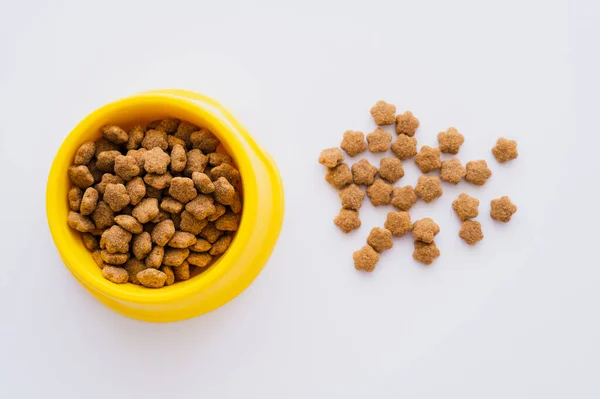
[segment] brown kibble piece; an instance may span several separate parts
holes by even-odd
[[[152,240],[156,245],[164,246],[168,243],[175,233],[175,228],[172,220],[168,219],[163,221],[162,221],[155,225],[151,234]]]
[[[323,150],[320,155],[319,159],[319,163],[329,168],[333,168],[344,161],[344,156],[340,149],[335,147],[333,148],[328,148]]]
[[[232,159],[229,155],[222,153],[215,152],[208,154],[208,161],[211,166],[218,166],[224,163],[232,164]]]
[[[482,240],[484,236],[481,229],[481,225],[478,221],[467,220],[463,222],[461,228],[459,232],[459,237],[463,239],[468,245],[474,245],[478,242]]]
[[[143,154],[144,160],[144,167],[147,172],[161,175],[167,173],[167,168],[171,160],[170,156],[166,153],[159,147],[154,147]]]
[[[398,135],[404,134],[410,137],[414,136],[415,133],[420,124],[419,120],[413,115],[411,111],[407,111],[402,114],[397,115],[395,121],[396,123],[395,130]]]
[[[121,211],[124,207],[130,203],[130,199],[127,193],[126,187],[122,184],[107,184],[103,197],[104,202],[115,212]]]
[[[376,130],[370,133],[366,136],[368,144],[368,150],[374,153],[381,152],[385,152],[389,150],[392,140],[392,135],[386,132],[382,128],[377,128]]]
[[[440,252],[433,240],[431,243],[425,243],[421,241],[414,241],[414,247],[413,258],[419,262],[427,265],[431,265],[435,259],[440,256]]]
[[[172,178],[171,174],[167,172],[163,174],[157,174],[149,173],[144,176],[145,183],[154,188],[158,190],[162,190],[170,186]],[[148,193],[148,187],[147,190]]]
[[[351,185],[339,192],[342,204],[342,208],[347,209],[355,210],[359,210],[365,197],[365,193],[355,184],[351,184]]]
[[[129,258],[129,254],[127,253],[115,253],[113,254],[105,250],[101,250],[101,257],[103,261],[107,264],[112,265],[121,265],[125,263]]]
[[[144,166],[145,164],[145,160],[144,156],[147,151],[145,148],[140,148],[136,150],[129,150],[126,155],[131,156],[136,159],[138,166],[140,169],[140,173],[143,173],[145,170]]]
[[[180,145],[184,150],[185,153],[186,145],[185,141],[172,135],[168,135],[167,138],[168,146],[168,150],[171,152],[176,145]]]
[[[68,170],[70,179],[74,185],[80,188],[85,189],[90,186],[94,183],[94,178],[87,167],[83,165],[77,166],[71,166]]]
[[[343,139],[340,146],[349,156],[353,157],[360,153],[364,152],[367,148],[367,144],[365,141],[365,137],[363,133],[359,131],[353,131],[349,130],[344,133]]]
[[[207,217],[208,222],[212,222],[224,215],[227,210],[227,208],[223,205],[219,203],[215,203],[215,213]]]
[[[485,160],[479,160],[477,161],[471,161],[466,164],[466,177],[465,177],[467,181],[478,186],[484,185],[488,179],[492,176],[492,171],[488,168]]]
[[[374,250],[370,245],[366,245],[359,250],[354,252],[353,257],[355,269],[361,271],[372,272],[376,265],[379,260],[379,253]]]
[[[128,215],[119,215],[114,217],[114,220],[119,226],[133,234],[141,234],[143,231],[143,226],[135,217]]]
[[[404,176],[404,172],[401,160],[397,158],[382,158],[380,161],[380,166],[378,170],[378,173],[380,177],[389,183],[394,183],[398,180]]]
[[[186,259],[191,252],[186,248],[166,248],[164,253],[163,264],[169,266],[178,266],[182,264]]]
[[[199,149],[202,153],[206,154],[210,153],[215,152],[220,143],[219,139],[211,132],[208,130],[203,128],[190,134],[190,138],[192,145],[193,149]]]
[[[194,252],[206,252],[210,250],[212,246],[213,245],[206,240],[202,239],[197,239],[196,243],[189,247],[187,248]]]
[[[385,125],[389,125],[393,124],[395,120],[396,106],[391,104],[389,104],[382,100],[380,100],[369,110],[373,118],[376,125],[380,126]]]
[[[93,159],[87,164],[88,169],[92,175],[94,179],[94,182],[97,183],[101,181],[103,174],[103,172],[98,169],[96,165],[96,161],[97,160]]]
[[[221,177],[225,177],[231,184],[235,186],[240,183],[240,172],[236,168],[229,164],[224,163],[214,168],[210,171],[210,176],[212,179],[214,181]]]
[[[235,189],[224,177],[219,177],[214,183],[214,197],[216,201],[224,205],[231,205],[234,199]],[[193,181],[192,186],[193,188]]]
[[[219,218],[214,222],[215,226],[218,230],[225,231],[235,231],[238,229],[240,216],[236,214],[231,211],[227,211],[224,215]]]
[[[155,218],[159,214],[158,201],[156,198],[145,198],[137,205],[136,205],[132,213],[132,217],[133,216],[141,223],[146,223]]]
[[[422,173],[427,173],[433,170],[438,169],[441,167],[440,151],[439,148],[434,148],[427,146],[423,146],[418,154],[414,158],[415,163],[420,169]]]
[[[182,211],[181,216],[180,229],[187,232],[197,235],[201,233],[201,231],[205,228],[208,223],[207,219],[199,220],[187,211]]]
[[[78,212],[80,211],[81,203],[83,196],[83,190],[78,187],[73,187],[69,189],[68,194],[68,198],[69,206],[72,211]]]
[[[150,151],[155,148],[158,148],[165,152],[168,148],[167,133],[163,131],[155,130],[148,130],[146,133],[142,142],[142,147]]]
[[[128,282],[135,284],[141,284],[137,278],[137,274],[142,271],[146,269],[145,264],[139,260],[134,258],[130,258],[122,267],[127,271],[128,275]]]
[[[160,205],[160,208],[166,212],[170,213],[171,214],[175,214],[180,213],[183,209],[183,204],[175,199],[170,197],[165,197],[162,201]]]
[[[459,150],[461,146],[464,142],[464,137],[458,130],[451,126],[446,132],[440,132],[437,137],[440,151],[444,153],[454,154],[458,154]]]
[[[158,269],[161,265],[163,261],[165,253],[165,249],[161,246],[155,245],[150,252],[146,258],[145,263],[146,267],[151,268]]]
[[[75,155],[73,163],[75,165],[87,165],[91,161],[95,154],[96,146],[94,142],[84,142],[78,149]]]
[[[125,253],[129,251],[129,243],[132,239],[132,234],[116,224],[103,232],[101,239],[101,243],[104,242],[106,249],[110,253]]]
[[[440,182],[440,178],[433,176],[420,176],[417,185],[414,190],[417,196],[427,203],[432,201],[437,198],[441,197],[443,193]]]
[[[182,121],[179,125],[176,132],[175,131],[174,136],[181,139],[185,142],[187,147],[191,147],[192,143],[190,137],[192,133],[199,130],[199,127],[188,122]]]
[[[187,158],[185,148],[180,144],[175,144],[171,151],[171,171],[176,172],[181,172],[185,169]]]
[[[151,221],[151,223],[153,223],[157,224],[162,222],[168,219],[170,219],[170,214],[162,210],[159,210],[159,214],[154,218]]]
[[[109,141],[104,138],[95,141],[96,149],[95,154],[96,158],[103,152],[107,151],[111,151],[118,150],[119,146],[116,144]]]
[[[106,186],[109,184],[124,184],[124,180],[118,176],[108,173],[104,173],[106,174],[103,174],[100,182],[95,185],[95,189],[97,190],[99,194],[103,196],[105,192]]]
[[[141,260],[147,256],[152,250],[152,242],[150,234],[147,232],[143,232],[138,235],[133,239],[132,246],[132,251],[136,259]]]
[[[161,271],[154,268],[149,268],[139,272],[136,276],[140,284],[146,287],[151,288],[159,288],[163,287],[167,279],[167,275]]]
[[[117,126],[113,125],[108,125],[101,128],[102,133],[104,138],[109,141],[116,144],[123,144],[128,142],[128,134],[124,130]]]
[[[464,221],[465,220],[477,217],[478,213],[479,200],[470,196],[465,193],[461,193],[457,199],[452,202],[452,207],[459,218]]]
[[[434,238],[440,231],[439,226],[430,218],[425,218],[414,222],[413,227],[413,239],[424,242],[429,243],[433,242]]]
[[[231,243],[233,237],[229,235],[225,235],[221,237],[212,245],[212,247],[210,250],[209,254],[213,256],[217,256],[223,254],[228,248]]]
[[[494,156],[499,163],[504,163],[508,161],[512,160],[518,157],[517,142],[513,140],[509,140],[505,138],[498,138],[496,145],[492,148],[492,152]]]
[[[346,163],[342,163],[327,171],[325,178],[325,180],[335,188],[340,190],[352,182],[353,177],[349,167]]]
[[[367,244],[371,246],[374,250],[380,253],[384,251],[393,247],[392,234],[387,228],[374,227],[367,238]]]
[[[168,246],[175,248],[187,248],[195,244],[197,241],[196,237],[192,234],[188,232],[180,231],[176,231],[173,236],[168,243]]]
[[[192,179],[197,190],[204,194],[208,194],[214,192],[215,187],[213,183],[209,177],[205,174],[200,172],[192,172]]]
[[[367,194],[370,199],[371,203],[375,206],[386,205],[391,202],[391,196],[393,189],[391,185],[387,183],[380,179],[377,179],[372,185],[367,188]]]
[[[189,279],[190,277],[190,269],[188,261],[184,261],[180,266],[174,267],[173,268],[174,275],[176,281],[184,281]]]
[[[176,200],[185,203],[189,202],[197,196],[197,192],[195,188],[194,183],[191,178],[183,177],[176,177],[171,180],[169,191],[169,194]]]
[[[394,187],[392,197],[391,204],[395,207],[403,211],[408,211],[415,204],[417,200],[417,196],[412,186],[404,186],[402,187]]]
[[[187,259],[187,262],[192,265],[199,267],[205,267],[209,265],[212,260],[212,256],[206,253],[191,253]]]
[[[451,183],[457,185],[466,175],[466,168],[462,166],[461,162],[456,158],[450,160],[441,162],[440,180]]]
[[[242,210],[242,204],[240,194],[237,190],[234,195],[234,199],[232,204],[230,206],[231,210],[235,213],[237,214],[241,212]]]
[[[84,245],[88,250],[93,251],[97,250],[99,247],[98,239],[93,235],[90,233],[83,233],[82,236],[82,240]]]
[[[159,270],[161,271],[167,276],[165,281],[165,285],[167,286],[172,285],[175,281],[175,276],[172,267],[170,266],[162,265]]]
[[[205,171],[208,161],[208,156],[204,155],[199,149],[194,149],[187,152],[187,159],[186,166],[183,173],[187,176],[192,176],[193,172],[198,172],[202,173]]]
[[[97,203],[99,196],[98,192],[92,187],[88,187],[85,192],[82,199],[80,207],[80,213],[85,216],[92,214],[95,209],[96,209]]]
[[[401,160],[404,160],[412,157],[417,154],[417,142],[416,138],[408,136],[404,134],[400,134],[392,144],[391,147],[392,152]]]
[[[180,120],[176,118],[167,118],[165,119],[160,121],[160,123],[156,126],[156,130],[168,133],[173,133],[177,130],[180,123]]]
[[[502,222],[506,223],[510,221],[513,214],[517,212],[517,206],[513,204],[507,195],[502,197],[491,201],[491,210],[490,214],[493,219]]]
[[[213,214],[216,210],[214,204],[214,200],[212,197],[205,195],[199,195],[191,201],[186,204],[185,209],[195,217],[196,219],[201,220]]]
[[[129,150],[137,150],[140,146],[143,140],[145,133],[144,127],[140,125],[135,125],[131,130],[128,135],[128,139],[126,147]]]
[[[352,165],[352,177],[355,184],[360,185],[364,185],[369,186],[374,183],[377,172],[377,168],[371,164],[368,160],[363,159]]]
[[[102,269],[102,273],[105,278],[110,281],[117,284],[122,284],[127,282],[129,277],[127,272],[124,268],[107,265]]]
[[[130,204],[134,206],[138,204],[143,199],[146,194],[146,185],[141,177],[135,177],[126,184],[127,193],[130,198]]]
[[[361,222],[358,211],[345,209],[342,208],[339,213],[334,219],[334,224],[340,228],[346,234],[354,230],[359,228],[361,226]]]
[[[114,169],[115,173],[125,181],[129,181],[140,173],[140,169],[137,162],[136,158],[132,156],[126,156],[120,155],[115,158],[115,162]]]
[[[100,250],[96,250],[92,252],[92,257],[94,261],[98,266],[102,270],[105,266],[104,262],[101,257],[101,252]]]
[[[413,231],[413,225],[411,221],[410,214],[407,212],[402,211],[398,212],[389,212],[384,226],[387,229],[396,237],[400,237],[408,233]]]
[[[104,172],[110,172],[110,173],[114,172],[114,168],[116,157],[123,155],[119,151],[115,150],[105,151],[97,155],[96,166],[98,169]]]
[[[81,215],[81,214],[73,211],[69,211],[68,218],[67,220],[68,226],[80,232],[90,232],[96,229],[96,227],[94,223],[89,217]]]
[[[111,226],[115,224],[114,219],[114,213],[107,204],[103,201],[99,201],[94,211],[91,215],[91,217],[94,222],[97,229],[104,229]]]

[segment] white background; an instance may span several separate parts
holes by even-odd
[[[598,184],[599,3],[557,0],[336,2],[305,1],[283,6],[280,2],[172,1],[33,2],[0,0],[0,164],[2,172],[0,223],[0,398],[66,398],[368,398],[596,398],[600,396],[600,287]],[[212,96],[228,107],[278,162],[286,188],[286,218],[279,242],[266,268],[248,290],[226,306],[196,319],[172,324],[150,324],[127,319],[100,305],[72,278],[60,260],[47,228],[44,204],[46,177],[54,155],[64,137],[85,115],[105,103],[143,90],[172,87],[193,90]],[[455,125],[466,137],[459,159],[487,159],[495,174],[484,188],[444,185],[445,195],[430,205],[420,203],[411,211],[414,220],[430,215],[442,226],[437,243],[443,255],[429,269],[413,261],[411,238],[398,239],[370,275],[354,271],[351,253],[362,245],[371,227],[382,225],[388,208],[375,210],[365,201],[362,228],[345,237],[331,222],[340,207],[337,195],[323,180],[324,170],[316,161],[322,148],[338,145],[344,130],[374,130],[368,108],[381,98],[397,105],[400,112],[410,108],[421,121],[418,145],[435,145],[437,132]],[[486,238],[472,249],[456,237],[460,225],[449,206],[463,190],[481,199],[480,218]],[[512,222],[502,226],[489,218],[489,200],[507,194],[520,207]],[[520,158],[501,167],[489,151],[499,135],[519,140]],[[414,184],[419,174],[409,159],[402,184]]]

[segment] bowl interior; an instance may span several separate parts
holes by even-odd
[[[243,244],[238,237],[251,234],[251,223],[245,223],[246,206],[253,206],[253,182],[254,177],[248,156],[248,152],[240,138],[232,128],[219,117],[210,107],[192,103],[158,93],[148,93],[117,101],[100,108],[87,117],[70,133],[61,146],[56,156],[49,176],[47,192],[47,209],[49,225],[57,247],[65,263],[74,275],[82,282],[102,293],[129,301],[149,302],[158,302],[201,290],[216,282],[225,273],[230,257],[243,250]],[[100,269],[93,260],[90,253],[84,246],[79,233],[69,228],[66,222],[69,209],[67,199],[67,193],[71,185],[67,172],[76,151],[82,143],[100,138],[99,128],[107,123],[119,125],[127,130],[137,124],[144,124],[150,121],[169,117],[177,118],[210,129],[221,141],[222,150],[232,157],[240,171],[243,186],[241,191],[244,195],[244,209],[236,235],[226,253],[200,274],[188,280],[155,290],[128,283],[119,285],[112,283],[104,278]]]

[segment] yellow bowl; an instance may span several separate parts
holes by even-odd
[[[267,261],[277,241],[282,225],[284,209],[283,186],[278,170],[273,160],[253,139],[225,108],[210,98],[191,92],[180,90],[158,90],[139,94],[113,102],[98,109],[81,121],[63,142],[53,162],[47,183],[46,202],[47,217],[51,233],[58,250],[66,266],[78,281],[101,302],[110,308],[126,316],[144,321],[165,322],[187,319],[210,311],[226,303],[245,289],[257,276]],[[99,127],[108,123],[129,127],[136,123],[145,122],[166,117],[174,117],[208,128],[219,137],[225,149],[233,158],[241,173],[244,202],[242,216],[237,233],[227,252],[204,272],[188,280],[155,290],[128,283],[119,285],[106,280],[83,244],[79,234],[68,227],[66,222],[68,211],[67,193],[70,186],[67,170],[77,149],[83,142],[100,138]]]

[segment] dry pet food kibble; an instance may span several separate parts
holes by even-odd
[[[334,219],[335,225],[339,227],[344,233],[348,233],[360,227],[361,226],[361,222],[358,211],[347,209],[342,208],[339,213]]]
[[[459,218],[464,221],[465,220],[474,218],[478,216],[478,212],[479,200],[470,196],[465,193],[461,193],[457,199],[452,202],[452,207]]]
[[[354,263],[356,270],[360,270],[368,272],[372,272],[376,265],[379,260],[379,253],[374,250],[371,246],[367,244],[362,248],[354,253],[353,256]]]
[[[517,212],[517,208],[506,195],[502,197],[491,201],[491,214],[492,219],[502,222],[506,223],[510,221],[513,214]]]
[[[376,153],[377,152],[385,152],[389,150],[392,139],[392,135],[386,132],[382,128],[377,128],[376,130],[368,134],[367,137],[368,147],[369,151]]]
[[[378,171],[376,167],[370,164],[368,160],[364,159],[352,165],[352,174],[354,183],[358,185],[364,185],[369,186],[373,184]]]
[[[404,160],[413,157],[417,154],[417,142],[416,138],[408,136],[404,134],[400,134],[391,146],[392,151],[400,160]]]
[[[239,226],[242,208],[240,191],[241,176],[230,155],[215,151],[220,145],[219,139],[209,130],[172,118],[152,122],[146,126],[136,125],[128,132],[116,125],[107,125],[100,128],[100,140],[84,142],[76,151],[68,175],[73,185],[68,192],[68,226],[82,233],[82,243],[87,248],[106,279],[118,284],[130,283],[152,288],[158,288],[189,279],[198,273],[193,270],[197,267],[204,269],[228,250]],[[330,177],[333,184],[342,188],[353,182],[350,168],[346,165],[332,172]],[[343,161],[343,153],[338,149],[332,152],[324,152],[322,163],[335,168]],[[365,194],[358,188],[359,193],[349,190],[342,200],[349,207],[361,207],[356,195]]]
[[[344,161],[344,156],[339,148],[329,148],[322,151],[319,158],[319,163],[329,168],[332,168]]]
[[[340,146],[349,156],[353,157],[363,152],[367,149],[367,144],[365,141],[365,137],[363,133],[359,131],[351,131],[349,130],[344,133],[343,139]]]
[[[438,169],[441,167],[440,151],[439,148],[432,148],[428,146],[423,146],[418,154],[415,155],[414,160],[417,165],[420,169],[422,173],[427,173],[433,170]]]
[[[397,134],[401,135],[402,134],[406,135],[410,137],[414,136],[415,133],[420,124],[419,120],[413,115],[411,111],[407,111],[402,114],[396,115],[396,125],[395,129]]]
[[[380,177],[389,183],[394,183],[398,180],[404,176],[404,172],[401,160],[397,158],[382,158],[380,161],[380,166],[378,170],[378,173]]]
[[[355,184],[351,184],[351,185],[344,189],[339,194],[342,202],[342,206],[344,209],[359,210],[365,197],[365,193]]]
[[[391,204],[395,207],[403,211],[408,211],[417,201],[417,196],[412,186],[406,186],[402,187],[397,187],[393,188]]]
[[[492,149],[492,153],[498,162],[503,163],[518,158],[517,143],[518,142],[504,138],[499,138],[496,144]]]
[[[465,177],[467,181],[478,186],[484,185],[488,179],[492,176],[492,171],[488,168],[485,160],[479,160],[477,161],[471,161],[466,164],[466,177]]]
[[[392,125],[395,121],[395,116],[396,108],[394,105],[386,103],[385,101],[380,100],[372,107],[370,111],[376,125],[380,126],[385,125]]]
[[[386,205],[391,202],[391,195],[393,190],[392,186],[386,183],[382,179],[377,179],[372,185],[367,188],[367,194],[371,201],[374,206]]]
[[[353,182],[353,177],[349,167],[346,163],[341,163],[335,167],[328,170],[325,178],[327,182],[337,189],[341,189]]]
[[[417,196],[427,203],[432,201],[437,198],[441,197],[443,193],[440,182],[439,178],[432,176],[420,176],[417,185],[414,190]]]
[[[439,148],[441,152],[445,153],[454,154],[458,154],[460,147],[464,142],[464,137],[458,130],[451,126],[446,132],[439,132],[438,137]]]
[[[367,244],[371,246],[374,250],[380,253],[384,251],[393,247],[392,234],[388,229],[384,228],[374,227],[371,231],[367,239]]]
[[[465,220],[462,224],[461,228],[459,232],[459,237],[463,239],[468,245],[474,245],[478,242],[482,240],[484,236],[481,229],[481,225],[479,222],[470,220]]]
[[[407,212],[402,211],[398,212],[389,212],[384,226],[387,229],[396,237],[400,237],[408,233],[413,231],[413,225],[411,221],[410,214]]]
[[[466,174],[466,168],[462,166],[461,162],[457,158],[447,161],[442,161],[441,165],[440,176],[440,180],[454,184],[458,184]]]
[[[414,240],[421,241],[427,243],[433,242],[434,238],[440,231],[439,226],[430,218],[425,218],[414,222],[412,231]]]
[[[427,265],[431,265],[435,259],[440,256],[440,251],[437,247],[435,242],[427,243],[420,241],[414,241],[414,247],[413,258],[419,262]]]

